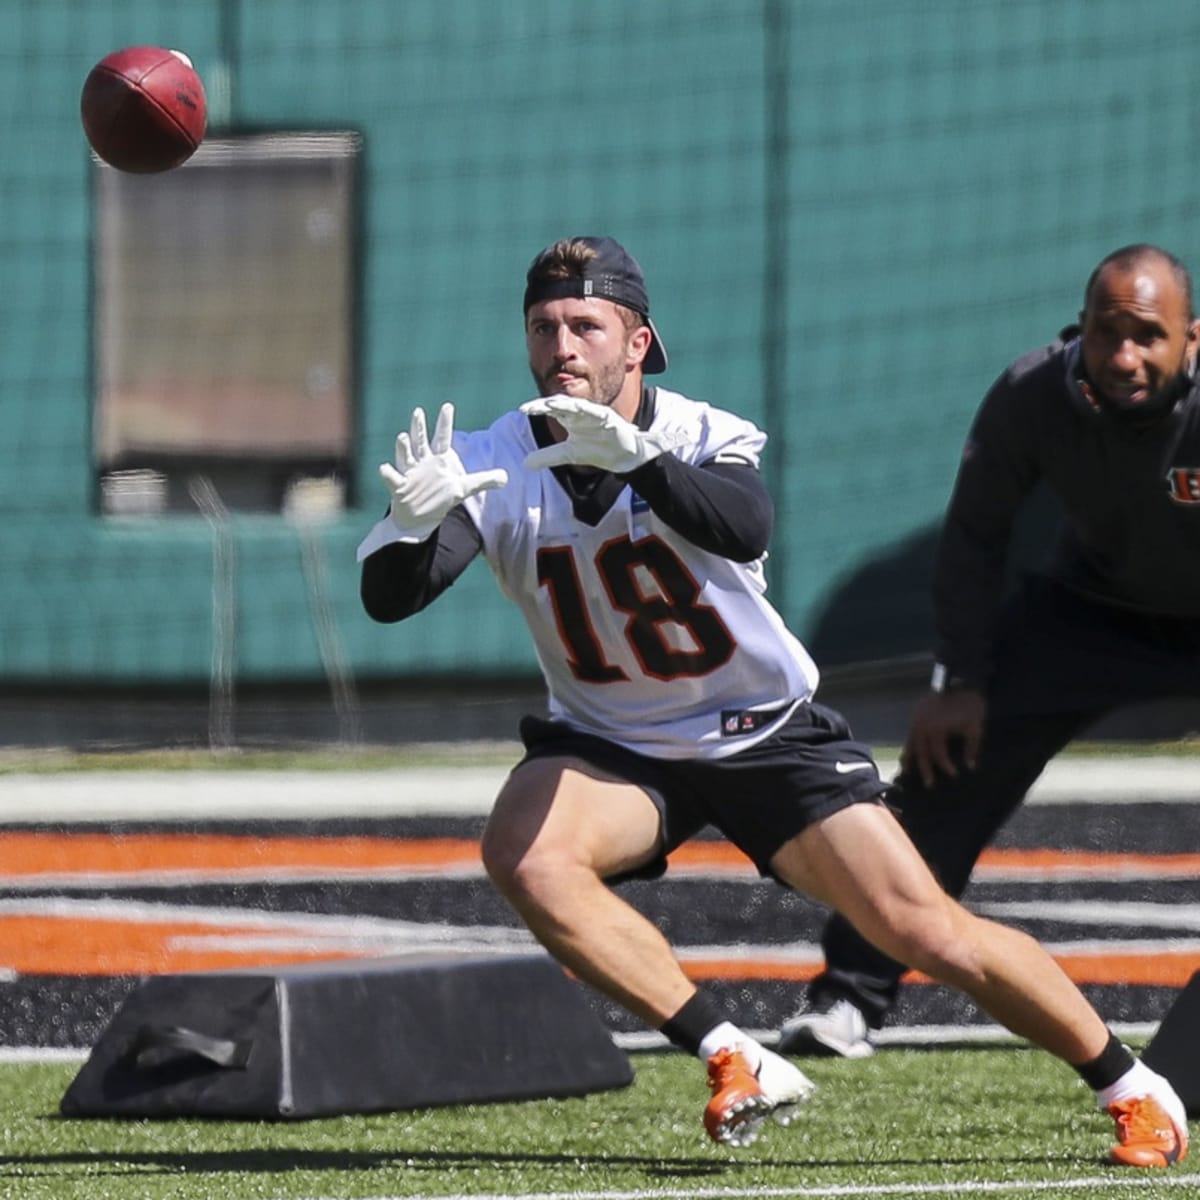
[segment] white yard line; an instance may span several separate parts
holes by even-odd
[[[320,817],[346,817],[486,814],[509,771],[506,765],[366,771],[112,771],[17,773],[0,776],[0,821],[8,823],[84,822]],[[1052,763],[1030,792],[1029,803],[1148,803],[1164,801],[1200,800],[1200,759],[1163,756],[1127,759],[1077,759],[1068,756]],[[896,770],[894,761],[880,760],[881,771],[887,778]]]
[[[1062,923],[1100,926],[1104,928],[1145,926],[1167,931],[1200,932],[1200,903],[1162,903],[1143,901],[1049,900],[974,902],[971,906],[981,913],[1002,920],[1051,920]],[[1119,943],[1105,939],[1102,945],[1119,953]]]
[[[408,1197],[404,1200],[782,1200],[789,1197],[798,1200],[818,1200],[822,1198],[889,1197],[948,1195],[999,1195],[1016,1192],[1056,1192],[1067,1189],[1090,1191],[1110,1191],[1117,1185],[1113,1175],[1108,1174],[1053,1180],[1016,1180],[937,1183],[921,1182],[867,1185],[844,1184],[807,1187],[684,1188],[572,1191],[541,1193],[453,1193]],[[1177,1175],[1154,1172],[1141,1174],[1125,1173],[1120,1180],[1120,1187],[1194,1187],[1200,1183],[1200,1174]],[[401,1200],[397,1197],[374,1196],[363,1200]],[[310,1197],[305,1200],[334,1200],[326,1197]]]
[[[992,1023],[973,1023],[907,1026],[889,1026],[872,1034],[872,1040],[878,1047],[939,1047],[945,1049],[970,1045],[1028,1045],[1026,1041],[1000,1025]],[[673,1048],[661,1032],[648,1030],[613,1034],[613,1042],[628,1052],[662,1052]],[[1120,1038],[1150,1038],[1158,1031],[1159,1021],[1149,1022],[1108,1022],[1110,1030]],[[777,1030],[751,1030],[746,1031],[764,1045],[775,1046],[780,1038]]]
[[[389,771],[247,771],[112,771],[12,774],[0,777],[0,821],[15,823],[143,821],[364,817],[398,815],[470,815],[486,813],[508,772],[504,767],[468,767]]]

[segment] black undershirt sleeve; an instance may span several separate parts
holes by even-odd
[[[665,453],[637,470],[621,476],[648,503],[652,511],[672,529],[702,549],[737,562],[752,562],[765,552],[773,526],[773,504],[756,468],[744,463],[712,462],[696,467]],[[360,594],[365,611],[374,620],[390,624],[416,614],[450,587],[482,549],[482,538],[462,506],[451,511],[435,533],[421,543],[389,542],[362,562]]]
[[[374,620],[385,623],[397,622],[422,610],[454,583],[482,548],[482,539],[463,507],[459,506],[450,512],[433,535],[421,543],[393,542],[370,554],[362,563],[360,594],[365,611]]]
[[[648,503],[652,511],[673,530],[702,549],[737,562],[752,562],[766,551],[772,531],[774,510],[771,497],[756,468],[746,463],[712,461],[696,467],[683,462],[671,454],[662,454],[636,470],[620,476]]]

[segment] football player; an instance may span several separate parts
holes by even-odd
[[[668,366],[638,263],[611,238],[585,237],[556,241],[528,269],[523,304],[528,361],[539,395],[476,433],[454,432],[452,406],[442,405],[431,438],[421,408],[397,440],[395,462],[380,468],[391,506],[360,546],[363,605],[380,622],[408,618],[439,596],[479,554],[525,618],[547,684],[549,714],[522,721],[525,754],[501,789],[482,840],[488,874],[536,937],[563,965],[707,1064],[711,1092],[703,1123],[717,1142],[745,1146],[771,1117],[785,1124],[813,1089],[795,1065],[748,1036],[688,979],[661,932],[607,885],[618,879],[661,875],[669,852],[711,822],[746,853],[764,875],[825,901],[886,952],[964,989],[1004,1024],[1074,1065],[1091,1084],[1165,1118],[1177,1144],[1185,1139],[1183,1110],[1168,1083],[1132,1058],[1054,961],[1027,935],[970,914],[942,890],[882,799],[885,788],[867,748],[854,740],[843,718],[814,701],[818,670],[765,596],[764,565],[773,507],[758,470],[766,437],[748,420],[646,381]],[[1147,1141],[1142,1121],[1134,1133],[1118,1129],[1122,1147]]]

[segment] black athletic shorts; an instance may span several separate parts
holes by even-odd
[[[664,844],[661,857],[619,878],[656,878],[666,871],[666,855],[711,823],[752,860],[761,874],[772,878],[769,861],[783,845],[807,827],[852,804],[881,801],[885,787],[868,747],[854,740],[846,720],[837,712],[819,704],[802,704],[782,728],[766,739],[722,759],[668,760],[642,755],[595,736],[578,732],[565,723],[529,716],[522,719],[519,732],[527,750],[523,761],[549,757],[575,757],[645,790],[660,812]]]

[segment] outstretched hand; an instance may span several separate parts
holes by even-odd
[[[686,443],[690,439],[687,429],[680,427],[659,431],[643,431],[614,411],[611,407],[580,398],[559,395],[530,401],[520,406],[522,414],[553,417],[568,434],[565,440],[532,452],[526,457],[524,466],[531,470],[568,464],[589,465],[621,474],[632,471],[664,453]]]
[[[423,540],[433,532],[453,507],[479,492],[503,486],[508,482],[507,472],[501,468],[469,473],[452,447],[454,406],[446,402],[440,409],[431,443],[428,437],[424,410],[418,407],[413,411],[409,431],[396,437],[395,464],[380,464],[379,473],[391,495],[390,518],[398,529],[408,537]]]
[[[958,688],[947,691],[927,693],[916,706],[900,761],[902,770],[915,769],[926,787],[932,786],[938,771],[952,778],[959,775],[959,763],[955,757],[961,754],[961,762],[969,771],[975,768],[981,742],[986,711],[986,701],[982,692],[968,688]]]

